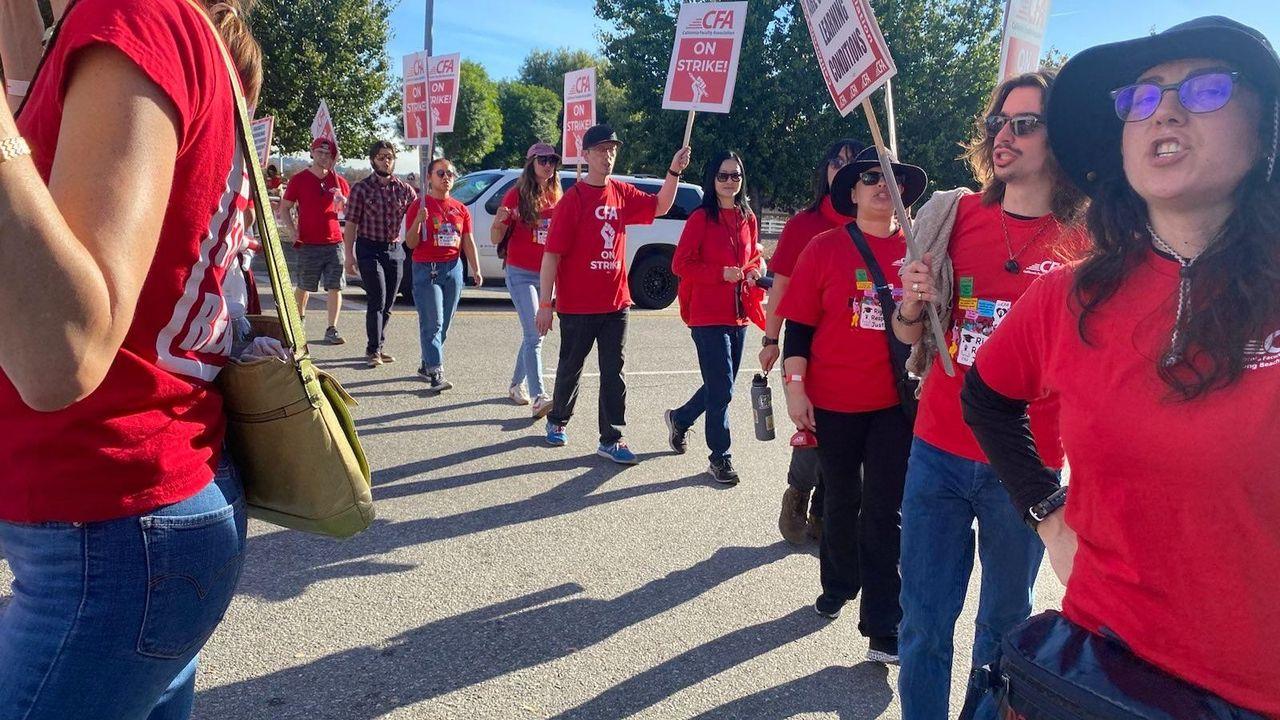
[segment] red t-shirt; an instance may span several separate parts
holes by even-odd
[[[304,170],[294,175],[286,187],[283,199],[296,203],[298,218],[296,242],[305,245],[330,245],[342,242],[343,234],[339,219],[339,205],[334,201],[337,193],[349,198],[351,188],[346,180],[335,172],[329,172],[321,179],[309,170]]]
[[[769,267],[775,274],[790,277],[801,253],[810,241],[819,234],[836,227],[842,227],[855,219],[838,214],[832,205],[829,197],[824,197],[816,211],[802,211],[788,220],[784,227],[769,263]]]
[[[850,413],[882,410],[899,404],[886,331],[887,324],[866,263],[842,226],[822,233],[810,242],[799,258],[778,311],[779,317],[815,327],[805,379],[805,391],[814,405],[825,410]],[[897,278],[892,268],[901,262],[905,254],[905,241],[902,232],[887,238],[864,234],[871,250],[890,284]],[[901,300],[902,290],[894,284],[894,299]]]
[[[1025,220],[1005,214],[999,204],[983,205],[979,194],[960,199],[948,251],[953,263],[952,326],[946,334],[956,376],[947,377],[937,357],[925,380],[915,426],[915,436],[944,451],[979,463],[988,461],[964,420],[959,397],[966,371],[972,364],[978,349],[1034,280],[1074,256],[1085,244],[1083,231],[1062,229],[1051,216]],[[1048,396],[1030,406],[1031,428],[1040,452],[1050,467],[1061,468],[1063,456],[1058,438],[1057,401]],[[1005,267],[1011,246],[1020,271],[1011,274]]]
[[[758,238],[757,220],[753,213],[744,221],[738,209],[719,209],[717,222],[710,222],[704,209],[698,208],[687,219],[672,260],[673,273],[680,279],[678,291],[682,319],[690,326],[745,326],[748,322],[742,283],[724,281],[724,268],[729,266],[759,270],[762,261]]]
[[[1117,292],[1087,323],[1088,343],[1077,332],[1078,306],[1072,295],[1073,267],[1053,273],[1033,285],[981,352],[977,360],[983,380],[999,394],[1029,401],[1055,394],[1059,398],[1062,442],[1072,471],[1065,519],[1078,535],[1078,548],[1063,605],[1067,617],[1094,631],[1105,626],[1151,663],[1242,706],[1280,718],[1280,623],[1276,623],[1276,599],[1280,594],[1280,443],[1280,320],[1246,347],[1246,368],[1239,382],[1192,401],[1177,400],[1158,376],[1157,361],[1169,345],[1178,296],[1179,264],[1151,253],[1129,273]]]
[[[210,481],[221,451],[224,428],[221,396],[212,382],[227,358],[232,340],[222,288],[223,276],[234,267],[244,240],[243,211],[247,206],[249,188],[228,74],[213,34],[195,9],[175,0],[82,0],[71,7],[31,89],[17,127],[31,145],[36,167],[47,182],[58,148],[65,90],[80,50],[93,45],[109,45],[131,60],[163,93],[177,111],[179,142],[170,195],[155,253],[125,339],[101,385],[85,398],[57,412],[36,412],[23,403],[11,382],[0,372],[0,517],[19,522],[104,520],[139,514],[188,498]]]
[[[420,231],[422,239],[412,252],[413,262],[448,262],[459,258],[463,236],[472,232],[472,222],[470,214],[465,205],[451,197],[447,197],[442,201],[427,194],[424,198],[427,209],[427,216]],[[406,227],[411,227],[423,207],[420,201],[409,206],[406,216]]]
[[[517,189],[513,187],[504,195],[501,205],[511,211],[510,223],[514,223],[508,243],[506,263],[510,266],[536,272],[540,271],[555,205],[551,205],[541,210],[537,226],[531,227],[519,219],[519,195]]]
[[[581,181],[572,186],[555,209],[547,243],[546,250],[560,255],[556,284],[557,312],[570,314],[591,314],[615,312],[632,305],[626,275],[626,224],[651,224],[656,217],[657,197],[620,181],[609,179],[604,187],[596,187]]]

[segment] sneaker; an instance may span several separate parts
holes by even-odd
[[[383,364],[381,356],[377,353],[372,353],[367,355],[367,363],[369,367],[377,367]]]
[[[331,345],[340,345],[345,343],[345,339],[341,337],[341,336],[335,326],[330,326],[325,333],[325,341]]]
[[[808,502],[809,493],[788,485],[782,500],[782,507],[778,522],[779,530],[785,540],[794,545],[803,545],[809,541],[807,520],[804,508]]]
[[[707,471],[710,476],[718,483],[729,485],[736,485],[739,481],[739,476],[733,467],[729,458],[724,458],[719,460],[712,460]]]
[[[638,464],[639,460],[635,454],[631,451],[625,443],[620,441],[611,445],[607,445],[601,444],[597,450],[597,455],[607,458],[619,464],[630,465],[634,465]]]
[[[509,396],[516,405],[529,405],[531,400],[523,384],[517,384],[511,386],[509,390]]]
[[[688,428],[682,428],[677,425],[674,414],[675,410],[667,409],[664,415],[665,422],[669,432],[669,444],[672,450],[678,454],[683,454],[687,452],[687,440]]]
[[[869,639],[869,649],[866,656],[868,661],[891,665],[899,665],[898,644],[898,639],[895,635],[885,637],[873,637]]]
[[[817,598],[814,605],[814,610],[820,615],[829,619],[835,619],[839,617],[842,608],[846,601],[834,598],[824,593]]]
[[[440,392],[451,389],[453,386],[445,377],[442,370],[437,370],[429,374],[431,375],[428,380],[429,384],[429,389],[436,392]]]
[[[546,422],[546,441],[550,446],[558,447],[566,445],[567,441],[566,425],[558,425],[549,420]]]
[[[378,354],[383,364],[388,364],[396,362],[396,358],[390,354],[379,352]]]
[[[430,383],[432,381],[432,377],[434,373],[430,371],[423,367],[419,367],[416,372],[419,377]]]
[[[553,401],[551,397],[544,395],[540,395],[532,401],[532,417],[536,419],[540,419],[546,416],[551,410],[553,406]]]

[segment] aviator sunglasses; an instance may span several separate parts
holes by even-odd
[[[1039,115],[1028,113],[1016,115],[1012,117],[997,114],[987,116],[984,121],[985,130],[988,137],[995,138],[1008,123],[1014,136],[1021,137],[1030,135],[1045,124],[1045,120]]]
[[[1188,77],[1177,83],[1161,84],[1149,81],[1140,82],[1113,90],[1110,94],[1114,101],[1114,108],[1118,117],[1124,122],[1140,122],[1154,115],[1162,100],[1164,93],[1171,90],[1177,90],[1177,97],[1183,108],[1192,113],[1209,113],[1220,109],[1228,103],[1232,96],[1234,87],[1241,77],[1239,72],[1223,70],[1215,70]]]

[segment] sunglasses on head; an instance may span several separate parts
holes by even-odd
[[[1008,123],[1014,136],[1021,137],[1033,134],[1036,130],[1045,125],[1045,120],[1037,114],[1028,113],[1011,116],[996,114],[987,116],[984,121],[985,129],[988,137],[995,138]]]
[[[742,180],[743,175],[739,172],[726,173],[724,172],[717,172],[715,178],[719,182],[738,182]]]
[[[862,184],[868,186],[873,187],[879,184],[883,177],[883,173],[878,170],[868,170],[860,173],[859,178]],[[901,186],[905,184],[905,176],[895,173],[894,176],[897,185]]]
[[[1166,91],[1177,90],[1177,97],[1183,108],[1192,113],[1206,113],[1218,110],[1225,106],[1232,97],[1234,87],[1241,77],[1239,71],[1216,70],[1190,76],[1177,83],[1161,84],[1149,81],[1139,82],[1111,91],[1116,115],[1124,122],[1140,122],[1154,115]]]
[[[443,179],[446,178],[456,178],[457,174],[454,170],[434,170],[436,176]]]
[[[536,156],[535,159],[538,164],[554,166],[560,164],[560,158],[556,156]]]

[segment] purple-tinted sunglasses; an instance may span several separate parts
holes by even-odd
[[[1179,102],[1190,113],[1206,113],[1218,110],[1225,106],[1231,98],[1235,84],[1240,81],[1240,73],[1235,71],[1217,70],[1188,77],[1178,83],[1162,84],[1151,82],[1140,82],[1114,90],[1110,93],[1113,99],[1117,116],[1124,122],[1136,122],[1146,120],[1155,114],[1165,92],[1176,89]]]

